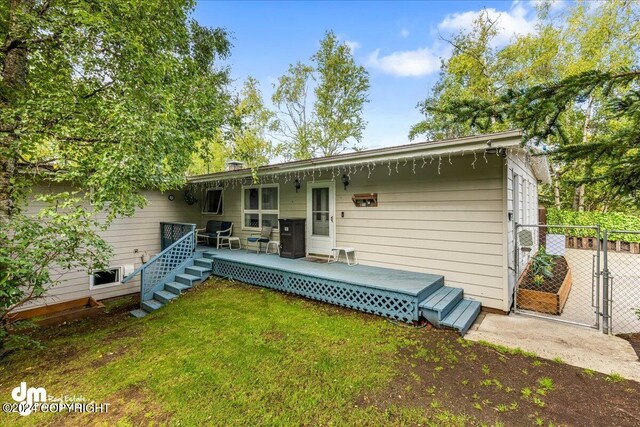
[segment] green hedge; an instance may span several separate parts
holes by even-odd
[[[547,224],[554,225],[600,226],[601,230],[617,230],[640,231],[640,216],[633,215],[614,212],[605,213],[595,212],[581,212],[553,209],[547,210]],[[556,232],[563,233],[568,236],[577,237],[595,237],[595,230],[589,229],[573,229],[569,228],[555,231],[550,228],[548,232]],[[631,234],[609,233],[609,241],[621,240],[622,241],[640,243],[640,234]]]

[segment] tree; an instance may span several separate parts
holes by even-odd
[[[288,156],[295,159],[304,159],[313,157],[319,137],[316,120],[313,113],[308,108],[308,86],[313,74],[313,68],[301,63],[289,66],[288,73],[280,77],[272,98],[273,102],[279,110],[282,117],[280,121],[279,132],[286,148]]]
[[[450,58],[442,61],[439,81],[433,87],[430,96],[418,104],[418,108],[425,118],[411,127],[409,134],[410,139],[414,139],[420,136],[430,139],[439,139],[457,137],[469,134],[473,132],[467,123],[455,123],[441,112],[448,103],[477,98],[489,101],[496,98],[503,79],[503,75],[497,49],[492,46],[498,32],[497,26],[498,22],[494,19],[484,9],[474,21],[470,31],[462,31],[451,39],[447,41],[453,48]],[[505,124],[495,124],[491,126],[493,131],[504,130]]]
[[[278,128],[278,122],[276,118],[276,114],[265,107],[258,85],[258,81],[254,77],[249,77],[244,84],[234,109],[235,125],[231,127],[230,136],[230,157],[242,161],[248,166],[252,168],[267,164],[275,156],[279,153],[279,147],[273,144],[269,136],[269,132],[275,132]]]
[[[362,115],[364,105],[368,100],[369,79],[365,67],[356,65],[351,51],[345,43],[340,43],[334,33],[329,31],[321,42],[319,50],[311,57],[313,67],[299,63],[290,66],[287,74],[281,76],[273,96],[273,102],[279,108],[282,118],[280,132],[290,156],[297,159],[311,158],[318,155],[327,156],[338,154],[349,148],[350,143],[360,143],[366,123]],[[313,109],[308,109],[308,87],[311,82],[315,83]]]
[[[426,118],[411,129],[411,137],[449,130],[457,137],[461,134],[520,127],[522,123],[510,116],[478,116],[476,120],[460,120],[462,113],[455,108],[476,104],[495,105],[505,98],[505,94],[566,79],[593,70],[611,72],[633,66],[637,62],[639,24],[637,3],[614,1],[591,6],[580,2],[569,7],[559,16],[552,16],[546,3],[538,9],[539,19],[535,33],[514,38],[507,46],[499,49],[491,49],[497,22],[492,22],[484,12],[476,21],[472,30],[455,37],[453,42],[454,50],[452,57],[443,63],[443,73],[431,96],[419,105]],[[566,161],[557,156],[552,166],[554,174],[553,187],[542,191],[541,199],[560,207],[603,209],[613,206],[628,206],[630,200],[625,194],[611,191],[602,182],[584,179],[590,172],[588,163],[577,159]],[[589,92],[587,99],[577,98],[566,104],[556,121],[562,124],[563,137],[559,138],[554,132],[541,142],[552,148],[586,143],[610,133],[622,123],[607,110],[607,96],[599,89]],[[465,65],[455,69],[454,64]]]
[[[272,159],[279,154],[280,146],[273,143],[270,134],[278,129],[279,124],[275,113],[267,108],[264,104],[258,81],[252,77],[248,77],[239,93],[233,102],[233,109],[229,122],[221,128],[212,139],[199,141],[198,145],[200,149],[192,155],[192,162],[188,172],[192,174],[209,173],[223,171],[228,161],[233,159],[242,161],[247,166],[253,168],[267,164]]]
[[[508,121],[524,131],[523,142],[531,141],[540,144],[552,137],[562,142],[552,152],[559,161],[568,163],[585,162],[587,173],[580,181],[588,183],[603,182],[611,189],[613,194],[633,197],[636,204],[640,202],[640,130],[640,69],[629,69],[614,73],[610,72],[590,71],[571,76],[557,82],[516,90],[510,89],[495,102],[491,103],[480,100],[465,101],[448,105],[445,112],[456,119],[482,130],[494,121],[503,123]],[[617,126],[608,133],[602,133],[594,136],[587,142],[575,142],[565,127],[562,118],[574,103],[585,102],[594,92],[600,92],[606,101],[605,107],[602,111],[603,119],[617,121]]]
[[[52,0],[11,0],[0,5],[0,62],[2,69],[0,84],[0,315],[2,331],[10,327],[9,313],[26,301],[44,295],[47,287],[56,283],[48,271],[55,266],[64,268],[81,267],[90,269],[105,262],[109,253],[96,232],[106,223],[97,223],[91,210],[83,208],[90,194],[96,211],[106,209],[109,221],[118,215],[127,215],[146,204],[140,190],[151,188],[162,190],[179,187],[185,183],[185,172],[197,141],[212,137],[227,118],[229,111],[228,70],[215,68],[217,59],[229,55],[230,45],[225,30],[202,27],[189,17],[194,4],[187,0],[168,0],[160,2],[142,2],[122,0],[56,2]],[[50,205],[33,218],[26,216],[22,209],[32,183],[42,180],[63,183],[88,191],[71,191],[40,198]],[[0,332],[0,345],[5,345],[6,333]],[[45,245],[46,241],[62,243],[58,245]]]

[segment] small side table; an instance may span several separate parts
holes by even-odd
[[[270,240],[267,244],[266,250],[265,253],[267,254],[271,253],[269,249],[273,246],[271,245],[275,245],[275,251],[272,253],[280,255],[280,245],[279,241],[274,241]]]
[[[241,242],[239,237],[230,237],[228,238],[229,248],[231,250],[240,250],[241,248]],[[234,242],[237,242],[237,248],[234,248]]]
[[[331,249],[331,253],[327,262],[330,263],[338,262],[341,252],[344,252],[347,263],[350,266],[357,265],[358,263],[355,248],[351,247],[335,247]],[[352,254],[353,262],[350,261],[349,254]]]

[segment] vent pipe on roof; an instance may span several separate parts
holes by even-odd
[[[239,161],[231,160],[232,161],[228,161],[226,165],[226,170],[228,171],[232,171],[239,170],[244,168],[244,163]]]

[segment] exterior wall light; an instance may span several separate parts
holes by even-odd
[[[343,173],[342,179],[341,179],[344,186],[344,190],[346,191],[348,186],[350,182],[348,175],[344,174]]]

